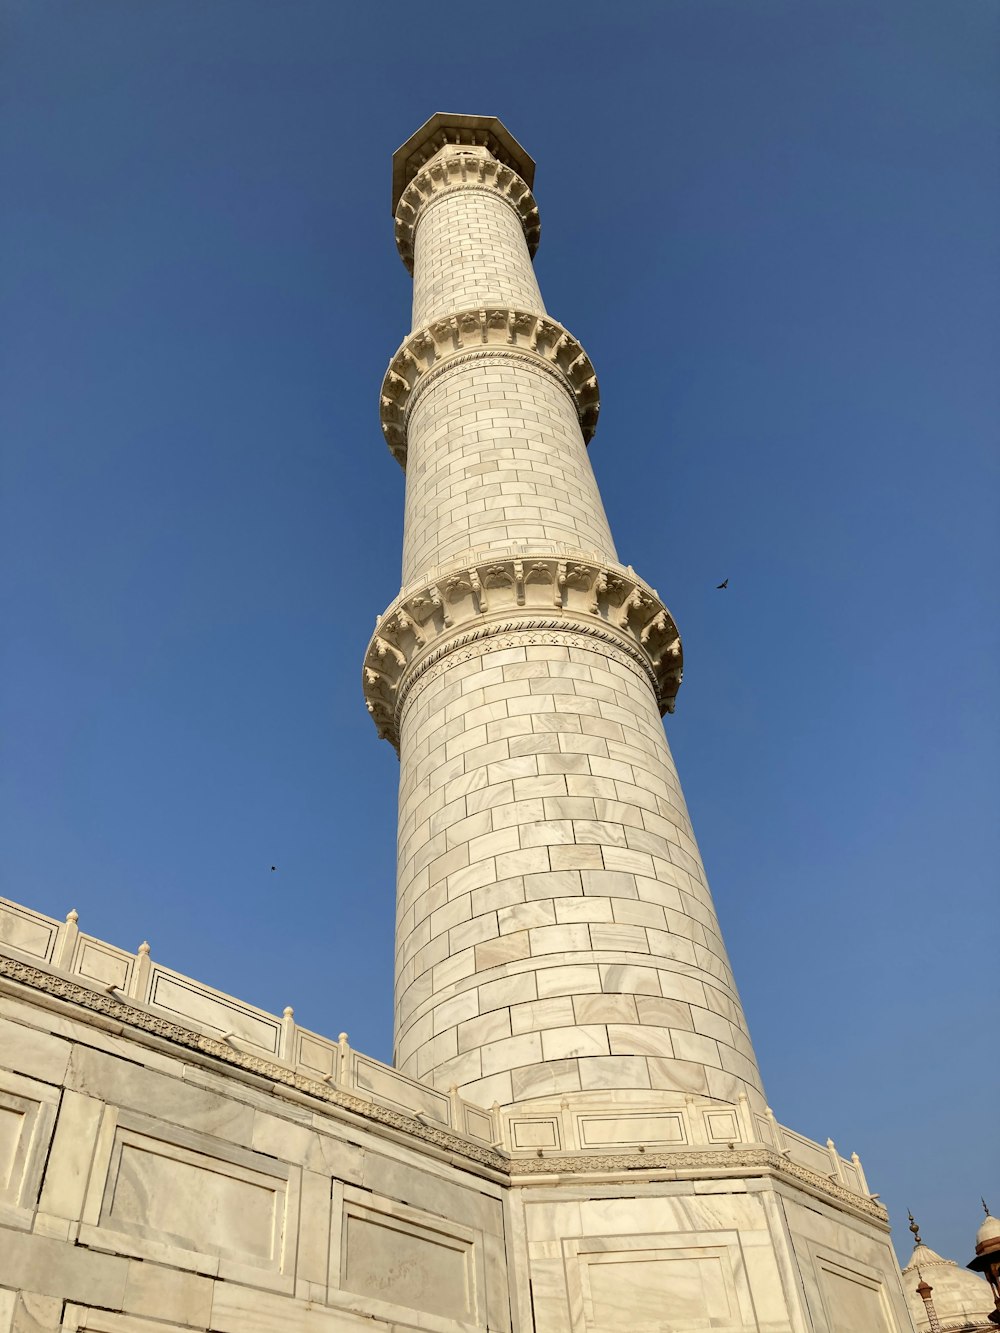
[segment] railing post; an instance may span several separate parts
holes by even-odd
[[[150,954],[150,946],[148,941],[143,941],[138,947],[135,966],[133,970],[130,989],[130,996],[141,1001],[145,1001],[151,967]]]
[[[67,915],[63,924],[59,927],[53,960],[54,965],[68,971],[71,969],[76,943],[80,932],[77,925],[79,917],[76,909],[71,909]]]
[[[780,1125],[779,1125],[771,1107],[767,1106],[765,1109],[766,1116],[769,1124],[775,1149],[782,1152],[784,1148],[784,1143]]]
[[[845,1180],[842,1163],[832,1138],[827,1138],[826,1145],[834,1169],[833,1174],[835,1179],[842,1185],[846,1184]]]
[[[738,1117],[742,1124],[744,1141],[749,1143],[758,1141],[755,1123],[753,1119],[748,1096],[745,1092],[741,1092],[738,1097]]]
[[[294,1064],[295,1056],[295,1037],[296,1025],[294,1019],[294,1009],[290,1006],[286,1006],[283,1011],[281,1029],[280,1049],[279,1054],[281,1059],[290,1065]]]
[[[492,1138],[494,1147],[502,1146],[503,1142],[503,1132],[501,1112],[499,1103],[495,1099],[490,1110],[490,1114],[492,1126]]]
[[[871,1198],[871,1194],[859,1156],[856,1151],[851,1153],[851,1160],[857,1172],[863,1192]]]
[[[349,1073],[350,1048],[348,1034],[342,1031],[338,1036],[339,1054],[339,1061],[338,1082],[345,1086],[349,1085]]]

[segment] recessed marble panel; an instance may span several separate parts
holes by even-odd
[[[531,1148],[557,1148],[560,1144],[559,1126],[555,1118],[537,1117],[535,1118],[512,1118],[510,1124],[511,1139],[513,1147],[518,1149]]]
[[[735,1113],[726,1111],[713,1111],[705,1113],[704,1119],[709,1143],[730,1142],[740,1140],[742,1136],[738,1127]]]
[[[732,1275],[726,1252],[708,1247],[705,1252],[654,1250],[581,1255],[586,1327],[592,1333],[692,1333],[696,1330],[719,1330],[743,1325],[731,1299]]]
[[[77,974],[106,986],[113,985],[124,990],[128,988],[134,963],[134,957],[101,941],[82,935],[78,941],[72,969]]]
[[[821,1290],[831,1333],[888,1333],[896,1327],[891,1321],[884,1284],[875,1276],[867,1274],[821,1256],[817,1256]]]
[[[299,1030],[297,1036],[296,1063],[323,1076],[337,1075],[340,1052],[337,1044]]]
[[[449,1099],[426,1086],[366,1057],[355,1054],[353,1063],[354,1079],[356,1087],[405,1110],[421,1112],[447,1125],[450,1121]]]
[[[204,1254],[235,1259],[243,1263],[274,1269],[278,1268],[288,1180],[251,1169],[221,1157],[214,1157],[126,1130],[119,1131],[112,1155],[101,1219],[102,1227]]]
[[[4,900],[0,902],[0,944],[8,945],[22,952],[44,960],[51,960],[57,932],[56,925],[41,918],[37,915]]]
[[[382,1200],[375,1206],[352,1198],[344,1204],[341,1263],[342,1287],[350,1292],[409,1309],[469,1323],[477,1321],[477,1297],[475,1233],[454,1223]]]
[[[582,1147],[589,1147],[633,1144],[652,1145],[681,1144],[687,1142],[682,1114],[660,1114],[632,1115],[620,1114],[604,1115],[582,1115],[577,1117],[578,1131]]]
[[[23,1139],[27,1118],[26,1108],[4,1104],[9,1100],[0,1095],[0,1197],[11,1187],[18,1151]]]
[[[58,1094],[54,1088],[16,1074],[0,1071],[0,1203],[17,1207],[29,1206],[37,1196],[38,1184],[55,1117]]]
[[[270,1053],[276,1053],[279,1045],[280,1025],[277,1019],[248,1007],[165,969],[155,968],[152,977],[149,1002],[223,1033],[229,1033],[253,1044]]]

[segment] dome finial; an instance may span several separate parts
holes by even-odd
[[[914,1243],[915,1247],[922,1244],[920,1235],[919,1226],[915,1221],[912,1212],[908,1209],[909,1229],[914,1237]]]
[[[991,1216],[989,1208],[984,1198],[981,1195],[981,1202],[984,1212],[986,1216]]]

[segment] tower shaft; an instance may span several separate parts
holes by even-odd
[[[400,753],[396,959],[395,1061],[402,1070],[486,1104],[583,1093],[664,1100],[681,1095],[764,1106],[756,1062],[660,714],[671,709],[680,677],[680,643],[673,621],[653,589],[619,562],[585,446],[595,428],[599,395],[592,365],[575,337],[546,315],[531,263],[539,222],[529,187],[534,165],[498,122],[485,117],[435,117],[397,155],[396,241],[414,276],[413,329],[388,368],[381,399],[385,437],[407,473],[402,592],[381,618],[365,661],[368,710]]]

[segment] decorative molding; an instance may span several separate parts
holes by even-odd
[[[243,1052],[223,1039],[206,1036],[103,991],[98,991],[29,963],[0,952],[0,976],[17,985],[78,1008],[101,1019],[109,1020],[268,1081],[277,1097],[287,1088],[454,1156],[471,1169],[478,1166],[514,1183],[530,1183],[523,1178],[582,1175],[608,1177],[628,1172],[723,1172],[734,1177],[751,1170],[803,1185],[828,1200],[887,1226],[887,1212],[874,1198],[856,1194],[827,1177],[771,1149],[745,1146],[728,1150],[669,1150],[623,1153],[584,1152],[549,1156],[513,1156],[503,1150],[478,1144],[445,1128],[428,1125],[423,1119],[359,1097],[272,1060]]]
[[[486,555],[474,563],[436,570],[432,578],[404,589],[379,620],[365,656],[363,682],[366,704],[380,735],[398,749],[402,712],[412,688],[438,663],[464,649],[468,656],[526,642],[594,646],[594,640],[607,644],[635,664],[652,689],[661,713],[672,712],[682,675],[682,647],[675,623],[656,593],[628,567],[606,564],[593,555],[526,552]]]
[[[511,208],[521,223],[530,255],[534,258],[540,239],[540,220],[538,208],[530,189],[519,174],[482,148],[478,152],[458,149],[439,155],[414,176],[403,191],[395,212],[395,239],[401,258],[409,271],[413,273],[415,233],[420,220],[429,205],[445,195],[472,190],[489,193]]]
[[[585,442],[589,442],[595,432],[600,407],[599,390],[594,367],[579,342],[562,325],[542,314],[492,306],[456,312],[410,334],[392,359],[381,386],[380,414],[383,433],[394,457],[405,469],[407,454],[406,429],[409,415],[419,394],[436,371],[457,364],[460,356],[527,359],[556,376],[574,401]]]
[[[596,1172],[722,1172],[737,1177],[749,1171],[792,1179],[815,1192],[887,1226],[888,1212],[874,1197],[858,1195],[819,1173],[792,1161],[770,1148],[742,1146],[728,1149],[646,1151],[642,1153],[540,1155],[510,1158],[508,1168],[512,1181],[524,1176],[548,1177]]]

